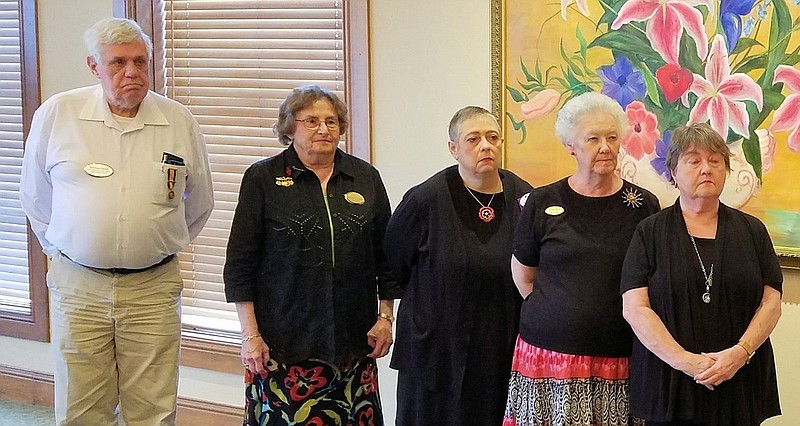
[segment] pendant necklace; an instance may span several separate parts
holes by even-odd
[[[478,212],[478,218],[484,222],[487,223],[491,222],[495,217],[494,209],[490,206],[496,194],[492,194],[492,195],[487,205],[483,205],[483,204],[472,191],[470,188],[465,185],[465,187],[473,198],[482,206]]]
[[[706,274],[706,270],[703,262],[697,247],[693,236],[689,234],[690,238],[699,262],[703,275],[705,279],[705,291],[702,295],[702,301],[708,305],[711,301],[710,289],[713,284],[713,263],[711,263],[710,270],[708,274]]]

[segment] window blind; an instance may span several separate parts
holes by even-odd
[[[20,45],[20,15],[18,0],[0,0],[0,258],[0,311],[24,315],[31,315],[31,300],[29,290],[28,247],[26,219],[19,201],[19,187],[23,153],[22,83]]]
[[[328,0],[280,1],[246,0],[164,0],[164,54],[166,95],[187,106],[200,124],[209,153],[216,201],[214,212],[200,235],[179,257],[185,285],[182,301],[184,327],[207,330],[240,331],[234,305],[225,302],[222,274],[227,242],[242,176],[247,167],[257,160],[275,155],[285,149],[272,132],[279,106],[294,87],[314,83],[333,91],[344,100],[344,58],[343,1]]]

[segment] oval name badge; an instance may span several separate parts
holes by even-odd
[[[93,177],[103,178],[111,176],[113,173],[112,167],[106,164],[100,163],[91,163],[84,166],[84,171],[89,175]]]
[[[561,206],[550,206],[545,209],[545,213],[548,215],[552,216],[556,216],[564,213],[565,209]]]
[[[365,203],[365,199],[364,196],[357,192],[349,192],[345,194],[344,193],[344,198],[348,203],[356,205],[360,205]]]

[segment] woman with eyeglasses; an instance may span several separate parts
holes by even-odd
[[[383,425],[375,359],[386,355],[392,343],[393,300],[400,297],[400,288],[390,277],[382,245],[391,206],[378,172],[369,164],[338,149],[340,135],[347,130],[347,106],[328,90],[312,85],[294,89],[280,107],[278,120],[273,128],[279,140],[289,146],[282,153],[251,165],[244,175],[228,243],[224,277],[227,301],[235,302],[242,330],[241,358],[245,369],[245,425],[328,424]]]
[[[509,263],[514,225],[520,214],[521,199],[531,191],[531,186],[511,172],[500,169],[503,139],[498,121],[488,110],[476,106],[468,106],[457,111],[450,121],[448,147],[457,164],[446,168],[407,192],[389,223],[385,242],[387,255],[404,289],[404,296],[398,311],[397,344],[393,353],[391,367],[398,369],[397,410],[396,425],[500,425],[502,421],[521,300],[514,287]]]

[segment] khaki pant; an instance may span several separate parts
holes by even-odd
[[[55,358],[55,412],[58,425],[104,426],[117,424],[119,415],[126,426],[151,425],[174,425],[175,421],[180,337],[180,294],[183,286],[176,260],[143,272],[124,275],[95,270],[78,265],[59,253],[52,260],[46,281],[50,290],[51,332]]]

